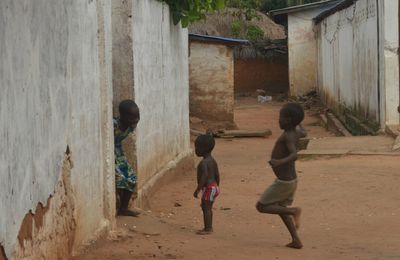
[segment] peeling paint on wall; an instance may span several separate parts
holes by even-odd
[[[112,145],[101,130],[108,128],[108,136],[112,136],[111,99],[109,94],[102,99],[103,94],[111,90],[111,82],[103,79],[111,76],[111,63],[109,58],[101,58],[100,51],[107,57],[111,56],[110,33],[104,28],[112,22],[107,14],[110,10],[111,0],[81,1],[55,0],[20,1],[4,0],[0,2],[0,88],[0,139],[5,141],[0,143],[0,239],[6,255],[11,259],[35,258],[59,259],[58,255],[67,258],[74,244],[74,249],[94,239],[100,230],[106,230],[109,225],[107,217],[116,217],[105,213],[105,203],[110,204],[111,196],[105,196],[110,177],[115,178],[114,172],[104,163],[113,152]],[[65,154],[67,143],[74,154],[74,167],[72,171]],[[104,12],[104,24],[100,21],[98,12]]]
[[[2,244],[0,244],[0,260],[8,260],[8,259],[5,253],[4,246],[3,248]]]
[[[68,259],[71,255],[73,247],[76,224],[74,214],[74,197],[71,182],[71,176],[72,162],[67,150],[66,156],[63,162],[61,178],[53,195],[48,198],[46,206],[39,202],[34,212],[31,211],[26,214],[21,224],[18,237],[19,243],[13,255],[14,259]]]

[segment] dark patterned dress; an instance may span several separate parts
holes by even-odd
[[[123,151],[122,145],[122,141],[131,134],[135,130],[130,127],[124,131],[124,132],[120,130],[120,122],[119,118],[114,118],[114,132],[115,154],[115,162],[116,184],[116,189],[125,189],[134,192],[136,187],[137,181],[137,175],[129,163]]]

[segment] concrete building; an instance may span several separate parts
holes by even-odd
[[[399,58],[398,54],[399,42],[399,2],[395,0],[376,1],[366,0],[350,1],[346,0],[319,15],[315,18],[318,52],[318,86],[324,102],[357,134],[363,132],[355,126],[354,121],[359,121],[367,125],[374,130],[382,129],[389,125],[399,125],[398,107],[399,103]]]
[[[220,126],[230,128],[234,126],[234,60],[233,47],[238,45],[247,43],[247,41],[213,36],[208,36],[196,34],[189,34],[190,42],[189,66],[190,84],[190,115],[209,122],[218,122]]]
[[[121,99],[134,98],[141,109],[141,121],[138,127],[136,137],[131,140],[130,158],[138,170],[140,184],[138,205],[146,206],[148,195],[171,176],[193,170],[193,159],[190,146],[189,113],[188,42],[187,30],[173,25],[167,5],[155,0],[112,0],[70,1],[63,0],[49,1],[38,0],[33,2],[5,0],[0,2],[0,134],[0,147],[0,259],[69,259],[70,255],[79,252],[83,247],[115,227],[115,186],[113,128],[112,122],[113,110]]]
[[[0,136],[0,248],[0,258],[17,259],[68,259],[70,254],[112,228],[115,220],[115,198],[113,156],[111,65],[111,2],[106,0],[82,1],[23,1],[5,0],[0,2]]]
[[[286,26],[287,28],[289,59],[289,80],[290,96],[296,96],[303,95],[317,88],[317,48],[313,19],[322,12],[334,6],[341,1],[337,0],[326,0],[323,1],[270,11],[270,15],[274,16],[275,21]]]

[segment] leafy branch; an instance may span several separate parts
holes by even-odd
[[[174,24],[177,25],[180,21],[183,28],[186,28],[190,24],[194,22],[205,18],[205,13],[223,9],[225,6],[225,0],[160,0],[168,4],[171,12]]]

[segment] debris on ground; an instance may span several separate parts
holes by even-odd
[[[227,207],[221,207],[220,210],[227,211],[231,210],[231,208]]]
[[[321,102],[320,96],[316,90],[312,90],[303,95],[299,96],[290,98],[289,101],[296,102],[302,105],[303,105],[304,109],[310,110],[311,109],[315,110],[315,109],[319,110],[323,110],[325,109]]]
[[[270,96],[263,96],[259,95],[258,98],[257,97],[259,103],[266,103],[272,101],[272,97]]]
[[[214,136],[220,138],[231,138],[252,137],[267,137],[271,135],[272,135],[272,131],[269,129],[266,129],[262,130],[220,130],[214,133]]]
[[[257,89],[256,92],[257,96],[264,96],[262,97],[267,96],[266,91],[262,89]]]
[[[190,123],[195,124],[202,124],[203,122],[203,120],[199,118],[195,117],[190,117]]]
[[[199,136],[206,133],[207,132],[205,132],[198,130],[194,129],[190,129],[190,131],[191,135],[198,136]]]

